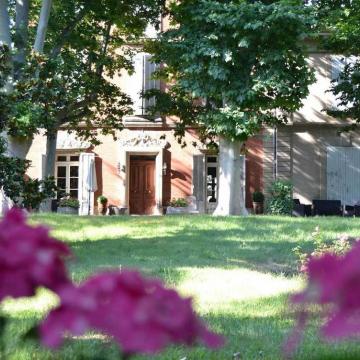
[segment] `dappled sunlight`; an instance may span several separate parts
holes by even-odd
[[[14,317],[20,316],[25,317],[29,316],[30,317],[34,315],[34,313],[41,314],[45,313],[57,305],[59,300],[57,296],[52,292],[48,290],[44,289],[39,289],[36,295],[28,298],[12,299],[5,300],[2,305],[2,310],[6,313]]]
[[[275,296],[299,290],[301,286],[301,282],[298,277],[288,278],[281,276],[275,276],[269,273],[263,273],[242,268],[236,269],[200,268],[186,268],[186,275],[179,284],[178,287],[182,294],[193,297],[196,305],[200,312],[207,311],[227,311],[232,308],[234,302],[249,300],[255,300],[272,296]]]
[[[120,239],[121,237],[126,235],[129,231],[125,228],[114,225],[106,227],[106,231],[104,231],[104,228],[93,226],[87,226],[83,228],[76,230],[70,228],[69,230],[53,231],[53,235],[61,237],[61,238],[70,242],[85,240],[93,241],[97,241],[103,239],[104,237],[108,238],[116,239]]]

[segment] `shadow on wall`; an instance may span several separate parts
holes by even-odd
[[[164,162],[167,166],[167,170],[165,176],[163,173],[163,206],[167,206],[171,199],[171,180],[172,176],[171,171],[171,160],[172,162],[171,156],[171,152],[168,150],[164,150],[163,157],[164,155]]]
[[[102,169],[103,161],[101,157],[100,158],[98,154],[95,154],[95,168],[96,172],[97,186],[98,188],[96,192],[95,193],[95,197],[94,201],[95,203],[95,207],[97,204],[97,199],[103,192],[103,176]]]
[[[177,160],[172,159],[171,166],[168,171],[171,177],[171,197],[183,197],[190,196],[192,192],[192,165],[188,163]]]

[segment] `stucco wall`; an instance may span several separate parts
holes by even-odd
[[[294,198],[298,198],[302,203],[311,204],[313,199],[327,199],[327,146],[348,147],[355,146],[360,148],[360,131],[348,133],[338,133],[339,127],[322,125],[303,125],[301,126],[284,126],[279,128],[277,134],[277,153],[278,157],[277,162],[277,179],[291,180],[294,186]],[[273,172],[273,168],[275,161],[273,150],[273,129],[268,129],[264,136],[267,136],[264,141],[264,149],[265,153],[268,157],[268,161],[264,162],[264,179],[266,189],[274,179]]]
[[[309,87],[309,94],[307,98],[303,100],[303,107],[297,112],[293,116],[292,120],[294,124],[332,124],[343,125],[345,121],[328,116],[324,110],[329,108],[333,108],[336,104],[336,99],[332,93],[328,92],[331,86],[333,65],[333,55],[325,53],[311,53],[308,58],[308,64],[314,69],[315,73],[316,82]]]

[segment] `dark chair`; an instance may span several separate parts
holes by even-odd
[[[340,200],[313,200],[313,213],[316,217],[316,215],[321,216],[342,216],[343,214],[343,208]]]
[[[360,217],[360,205],[355,205],[354,208],[354,216],[356,217]]]
[[[57,212],[58,206],[59,201],[56,199],[52,199],[51,202],[51,212]]]
[[[351,205],[345,205],[344,209],[344,213],[343,215],[347,217],[351,217],[355,215],[355,207]]]
[[[293,199],[294,204],[292,214],[293,216],[298,217],[311,216],[312,214],[312,205],[309,205],[301,204],[299,199]]]

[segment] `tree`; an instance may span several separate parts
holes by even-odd
[[[46,175],[53,175],[56,147],[56,139],[58,128],[65,126],[70,131],[76,131],[78,135],[96,142],[96,128],[106,134],[122,128],[122,117],[131,112],[130,99],[111,82],[111,78],[122,70],[132,71],[131,50],[117,51],[120,47],[139,39],[148,23],[158,23],[163,0],[122,1],[114,0],[75,0],[9,1],[1,0],[0,5],[1,26],[0,31],[0,39],[8,46],[11,56],[7,56],[11,70],[6,86],[11,88],[6,98],[8,111],[5,113],[10,149],[16,149],[19,156],[24,158],[34,133],[42,129],[46,129],[47,139],[47,154]],[[25,139],[26,145],[19,154],[19,138]],[[37,24],[35,32],[33,24]]]
[[[242,169],[240,165],[240,152],[244,142],[259,131],[263,125],[274,126],[287,121],[288,115],[301,107],[301,100],[308,95],[308,87],[314,80],[312,72],[307,65],[304,39],[309,35],[313,22],[310,8],[305,6],[299,1],[266,1],[229,0],[225,1],[205,0],[186,0],[171,4],[169,11],[172,26],[160,36],[159,40],[148,45],[149,50],[154,54],[154,61],[165,64],[157,75],[176,85],[170,91],[170,96],[176,94],[172,99],[166,94],[158,94],[158,111],[163,104],[166,111],[175,110],[175,115],[181,115],[181,110],[185,109],[185,120],[187,125],[192,122],[206,128],[208,133],[219,136],[219,158],[220,168],[219,191],[220,196],[215,214],[219,215],[242,214],[246,212],[240,181]],[[190,104],[197,104],[191,119],[189,108]],[[176,97],[182,98],[182,105],[175,105]],[[191,99],[184,100],[183,93]]]
[[[360,19],[360,4],[358,1],[344,0],[331,1],[327,0],[316,0],[314,4],[319,21],[320,31],[326,31],[327,36],[322,39],[323,45],[325,49],[334,54],[340,54],[343,58],[343,68],[339,75],[338,79],[334,79],[330,90],[338,100],[336,109],[325,109],[329,115],[343,119],[350,119],[354,120],[353,124],[347,129],[355,129],[360,121],[360,29],[359,25]]]

